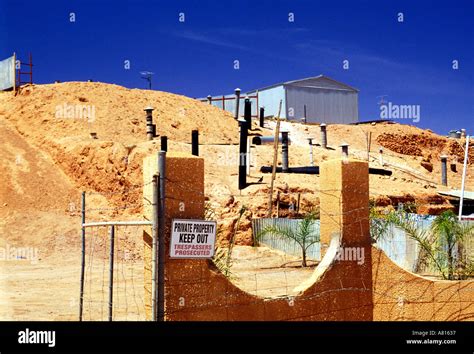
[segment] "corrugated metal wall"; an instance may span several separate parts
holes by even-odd
[[[300,120],[304,115],[304,105],[306,105],[306,114],[308,122],[323,123],[337,123],[344,124],[358,122],[358,93],[353,91],[345,90],[322,89],[310,87],[301,87],[293,85],[286,85],[287,108],[289,119],[294,120]]]
[[[273,236],[272,234],[266,234],[261,239],[261,243],[271,248],[276,249],[288,254],[301,258],[302,254],[301,247],[294,241]],[[254,240],[258,234],[268,226],[276,226],[289,228],[296,231],[302,219],[271,218],[260,218],[258,219],[252,219],[252,226]],[[307,259],[318,261],[321,259],[320,252],[320,243],[318,242],[307,248]],[[320,235],[320,223],[317,219],[313,225],[313,234]]]
[[[418,259],[420,248],[419,244],[414,240],[406,235],[404,231],[392,225],[390,225],[384,235],[381,236],[377,242],[377,247],[384,251],[389,258],[402,268],[412,272],[414,272]],[[266,226],[277,226],[288,227],[292,229],[296,229],[301,221],[300,219],[272,218],[252,219],[252,229],[254,239]],[[269,247],[297,257],[301,257],[301,248],[293,241],[274,237],[270,234],[266,234],[261,240],[262,243]],[[415,219],[418,227],[424,230],[428,230],[431,226],[434,217],[419,216],[414,214],[410,216]],[[463,245],[468,258],[474,261],[474,235],[463,241]],[[318,241],[308,249],[308,259],[321,261],[320,244]],[[320,221],[316,220],[314,226],[314,233],[320,235]],[[463,223],[470,224],[474,224],[471,220]],[[433,274],[437,272],[437,269],[432,269]]]
[[[4,90],[9,89],[14,87],[15,79],[15,67],[14,56],[11,57],[4,60],[0,61],[0,90]]]
[[[406,235],[404,231],[392,225],[388,227],[388,228],[385,234],[381,236],[377,242],[377,246],[384,251],[391,260],[401,267],[409,271],[414,272],[418,258],[420,246],[416,241]],[[429,230],[434,219],[432,216],[428,217],[415,215],[410,216],[416,220],[417,228],[424,230]],[[474,260],[474,235],[464,240],[463,243],[466,255],[469,259]],[[433,273],[438,273],[437,269],[434,268],[429,270]],[[472,224],[473,222],[462,221],[466,224]]]
[[[259,96],[259,106],[264,107],[265,111],[265,116],[276,116],[278,112],[279,104],[280,100],[283,100],[280,118],[286,118],[286,99],[284,85],[278,86],[263,90],[258,92]],[[254,92],[250,93],[253,94]]]

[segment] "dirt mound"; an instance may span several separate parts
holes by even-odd
[[[196,129],[200,130],[200,142],[205,143],[224,143],[238,141],[238,126],[230,113],[187,97],[159,91],[129,89],[116,85],[101,83],[79,82],[62,83],[43,85],[31,85],[23,87],[15,97],[10,93],[0,94],[0,115],[15,123],[16,128],[23,134],[41,141],[46,140],[58,140],[71,136],[88,138],[90,132],[95,132],[100,140],[111,140],[124,143],[135,143],[146,140],[146,124],[144,108],[150,106],[154,108],[153,115],[157,133],[168,136],[169,140],[185,142],[191,142],[191,130]]]
[[[416,134],[403,134],[385,133],[378,136],[376,141],[384,147],[400,154],[414,156],[423,156],[423,151],[426,149],[438,151],[442,151],[445,147],[448,139],[440,137]]]
[[[404,155],[415,156],[423,156],[429,163],[433,157],[438,157],[443,154],[456,158],[458,162],[462,162],[464,158],[464,153],[465,139],[451,139],[426,132],[422,132],[421,134],[408,134],[384,133],[378,136],[376,140],[380,145],[390,150]],[[470,143],[469,159],[471,164],[474,163],[474,150],[473,152],[474,142]]]
[[[179,149],[184,150],[190,149],[191,130],[198,129],[200,133],[200,144],[222,144],[238,142],[238,126],[230,113],[183,96],[157,91],[129,89],[120,86],[102,83],[70,82],[57,84],[23,86],[16,96],[9,92],[0,93],[0,115],[19,137],[48,154],[56,165],[75,183],[79,190],[93,191],[110,195],[107,199],[117,205],[135,203],[140,200],[142,180],[141,170],[142,160],[144,156],[160,149],[158,139],[151,142],[146,140],[146,124],[144,107],[150,106],[154,107],[153,117],[158,134],[168,136],[170,146],[181,144]],[[33,199],[44,200],[44,196],[32,194]],[[97,140],[90,137],[92,132],[97,133]],[[14,155],[9,161],[15,161]],[[57,200],[53,197],[49,200]]]

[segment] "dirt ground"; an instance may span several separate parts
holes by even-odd
[[[239,212],[245,208],[236,236],[235,260],[234,264],[235,282],[243,288],[260,296],[278,296],[291,295],[294,287],[311,273],[311,268],[274,268],[284,263],[280,253],[259,248],[243,247],[252,243],[251,218],[266,216],[270,175],[260,173],[260,167],[272,164],[272,146],[251,147],[249,186],[240,193],[237,183],[238,159],[238,127],[231,114],[189,98],[162,92],[145,90],[131,90],[115,85],[99,83],[72,82],[59,84],[25,86],[16,97],[10,92],[0,92],[0,141],[2,152],[0,160],[0,248],[37,249],[38,259],[34,265],[26,259],[0,260],[0,319],[31,319],[74,320],[78,310],[80,245],[80,191],[87,191],[88,221],[141,219],[142,157],[159,150],[160,140],[146,141],[144,106],[153,105],[158,134],[168,136],[168,150],[190,152],[191,129],[200,129],[200,154],[205,160],[205,191],[207,199],[224,231],[221,240],[224,245],[233,232]],[[446,153],[452,161],[462,150],[462,141],[446,138],[416,127],[398,124],[378,123],[374,125],[328,125],[328,143],[334,150],[313,146],[314,164],[340,155],[339,144],[349,142],[351,156],[367,160],[367,132],[373,133],[369,165],[380,168],[378,149],[383,146],[385,167],[393,172],[392,176],[370,175],[370,193],[372,198],[403,198],[410,194],[417,202],[430,204],[442,189],[439,156]],[[281,212],[288,213],[288,204],[295,203],[299,192],[302,210],[309,210],[319,205],[319,175],[277,174],[276,187],[282,198]],[[290,131],[290,166],[307,166],[309,162],[309,148],[306,137],[314,137],[319,144],[320,126],[283,122],[281,127]],[[94,319],[105,319],[107,292],[102,290],[104,259],[97,259],[91,279],[95,279],[91,292],[97,304],[88,308]],[[124,263],[123,289],[143,273],[139,241],[127,244],[134,261]],[[116,312],[117,319],[142,319],[141,304],[134,303],[143,289],[135,283],[135,293]],[[58,114],[65,105],[95,106],[95,115],[93,120]],[[461,162],[458,157],[457,172],[448,171],[448,188],[459,189],[461,182]],[[255,127],[253,134],[271,135],[275,122],[267,121],[264,129]],[[466,190],[474,190],[474,165],[470,162]],[[406,136],[406,149],[396,141]],[[90,132],[97,132],[98,139],[91,139]],[[432,164],[432,172],[421,165]],[[436,203],[447,203],[443,198]]]

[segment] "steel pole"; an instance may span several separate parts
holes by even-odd
[[[461,192],[459,210],[459,219],[461,222],[462,218],[462,213],[464,198],[465,184],[465,180],[467,172],[468,150],[469,152],[469,141],[470,137],[468,134],[466,137],[466,145],[465,150],[464,161],[462,179]]]
[[[85,192],[83,190],[81,201],[81,218],[82,222],[81,235],[81,244],[82,248],[81,253],[82,251],[81,260],[81,273],[80,288],[79,311],[79,321],[82,321],[83,315],[83,305],[84,291],[85,269],[85,263],[86,243],[85,226],[84,226],[86,218],[85,210],[86,206]]]
[[[110,258],[109,271],[109,321],[112,321],[113,317],[113,279],[114,263],[115,233],[115,225],[112,225],[110,229],[110,253],[109,260]]]
[[[159,202],[158,206],[159,210],[158,225],[158,321],[165,321],[165,224],[166,202],[166,151],[160,151],[159,154],[158,164],[159,178]]]
[[[158,244],[157,246],[158,234],[159,216],[158,212],[159,208],[158,205],[159,201],[158,197],[159,193],[158,175],[154,175],[152,182],[153,189],[152,202],[152,291],[152,320],[157,322],[157,313],[158,285]]]

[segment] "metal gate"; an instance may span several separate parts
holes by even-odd
[[[158,246],[157,242],[159,213],[159,186],[162,182],[158,175],[154,175],[152,183],[154,191],[152,201],[146,201],[153,207],[153,220],[98,221],[86,222],[86,202],[86,192],[82,193],[82,206],[81,210],[82,222],[81,227],[82,231],[81,238],[82,247],[79,307],[79,321],[88,320],[97,321],[128,320],[145,320],[145,313],[143,280],[144,270],[141,247],[143,247],[143,232],[148,227],[153,239],[153,302],[154,313],[156,313],[159,293],[157,288],[158,272]]]

